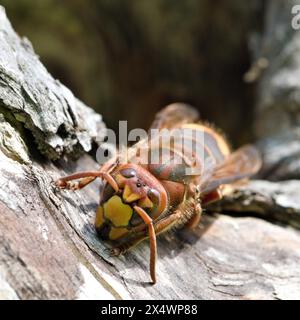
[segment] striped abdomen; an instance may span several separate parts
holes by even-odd
[[[170,145],[161,142],[166,135],[163,131],[151,141],[151,146],[149,150],[149,158],[148,170],[160,180],[165,180],[182,182],[189,181],[191,177],[204,175],[213,169],[216,165],[221,164],[230,153],[229,147],[224,137],[208,126],[201,124],[186,124],[177,129],[169,134],[171,141]],[[154,164],[153,159],[157,161]]]

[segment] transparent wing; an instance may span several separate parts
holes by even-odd
[[[247,146],[242,147],[228,156],[221,165],[214,166],[210,166],[204,170],[206,173],[205,177],[202,177],[201,190],[203,192],[210,192],[218,187],[223,184],[228,184],[251,176],[257,173],[260,168],[262,163],[260,154],[255,147],[250,145],[245,145]]]
[[[128,153],[128,157],[132,162],[139,163],[140,161],[140,153],[146,154],[149,150],[150,146],[150,139],[151,141],[151,148],[154,148],[159,142],[160,131],[163,129],[173,129],[187,123],[192,123],[198,120],[199,116],[198,112],[192,107],[186,104],[182,103],[174,103],[167,106],[157,113],[153,122],[148,132],[148,137],[143,139],[129,148]],[[151,131],[151,129],[157,129],[157,132]]]
[[[160,130],[165,128],[170,129],[177,127],[186,123],[194,123],[199,119],[199,115],[197,111],[191,106],[187,104],[181,103],[174,103],[167,106],[157,113],[155,118],[149,130],[153,129],[158,129]]]

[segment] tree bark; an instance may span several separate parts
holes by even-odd
[[[6,16],[3,8],[1,6],[0,15],[0,35],[1,39],[0,52],[0,110],[7,121],[17,128],[26,128],[34,138],[39,151],[50,159],[57,159],[64,154],[70,154],[76,157],[81,153],[90,151],[92,147],[92,142],[102,138],[104,126],[100,115],[94,112],[73,96],[71,91],[50,75],[34,53],[30,42],[26,39],[20,39],[13,30]]]
[[[71,160],[66,154],[78,156],[79,152],[90,151],[98,133],[98,142],[104,135],[104,126],[100,117],[73,96],[70,91],[51,77],[35,55],[28,41],[18,38],[1,8],[0,15],[0,91],[1,107],[0,128],[0,298],[5,299],[217,299],[283,299],[300,297],[300,257],[299,210],[300,206],[298,194],[300,183],[296,181],[283,183],[256,181],[225,198],[221,207],[211,208],[212,212],[204,214],[202,222],[194,232],[180,230],[161,236],[158,241],[157,285],[149,285],[149,244],[145,241],[124,256],[117,258],[111,257],[108,252],[109,244],[98,240],[93,224],[95,211],[99,198],[97,181],[78,192],[56,190],[52,182],[60,176],[78,171],[98,169],[98,165],[87,153],[75,161]],[[230,215],[224,215],[224,209],[229,211]]]
[[[260,176],[271,180],[300,179],[300,146],[299,141],[300,133],[299,129],[300,119],[300,48],[299,44],[300,36],[300,32],[292,28],[292,20],[294,16],[292,13],[292,7],[300,2],[296,0],[283,0],[273,1],[269,0],[266,5],[265,26],[263,33],[256,39],[259,39],[253,47],[255,65],[259,65],[258,61],[264,61],[264,67],[261,71],[261,76],[258,82],[258,91],[255,126],[257,137],[261,139],[259,146],[263,152],[264,156],[264,166]]]

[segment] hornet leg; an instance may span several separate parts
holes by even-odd
[[[119,188],[117,183],[110,174],[106,172],[96,171],[90,171],[88,172],[82,172],[76,173],[72,175],[66,176],[61,178],[56,181],[56,186],[62,189],[75,190],[81,189],[82,188],[93,181],[97,178],[101,178],[110,184],[117,193],[119,189]],[[80,181],[76,183],[72,182],[72,180],[78,180],[76,179],[81,179]]]

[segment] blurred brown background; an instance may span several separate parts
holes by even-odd
[[[187,0],[183,1],[165,0],[67,0],[63,1],[53,0],[2,0],[0,3],[6,8],[7,14],[17,32],[22,36],[29,38],[35,50],[52,75],[71,89],[79,98],[102,114],[107,126],[117,130],[117,120],[129,120],[129,128],[140,127],[147,128],[152,120],[155,112],[168,103],[179,101],[191,103],[199,109],[203,118],[213,122],[225,132],[235,146],[253,140],[252,122],[255,100],[255,85],[244,82],[243,77],[251,64],[250,40],[262,27],[264,1],[260,0],[245,1],[235,0]]]

